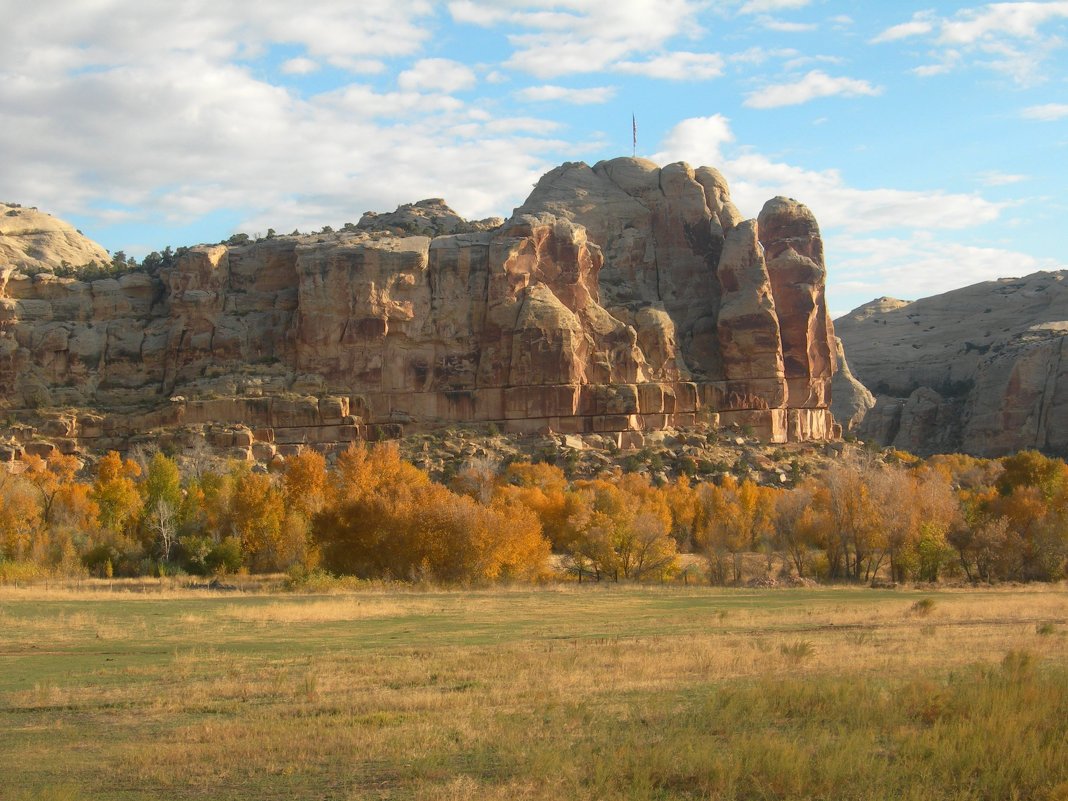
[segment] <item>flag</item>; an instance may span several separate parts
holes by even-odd
[[[632,155],[636,156],[637,130],[636,121],[636,117],[632,112]]]

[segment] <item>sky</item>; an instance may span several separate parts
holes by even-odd
[[[768,198],[784,194],[808,204],[821,224],[827,258],[829,306],[835,316],[883,294],[909,300],[988,279],[1068,267],[1064,238],[1068,230],[1068,0],[984,4],[903,0],[376,0],[181,0],[0,0],[0,200],[32,205],[69,221],[108,249],[140,257],[162,247],[221,241],[233,234],[319,230],[427,197],[443,197],[464,217],[509,216],[544,172],[565,161],[594,162],[633,153],[632,118],[637,121],[637,154],[663,164],[679,161],[720,168],[743,215],[754,218]]]

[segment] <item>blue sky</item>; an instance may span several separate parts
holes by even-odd
[[[226,239],[231,233],[333,227],[425,197],[444,197],[465,217],[509,216],[541,174],[562,161],[596,161],[632,152],[631,114],[638,120],[638,154],[665,163],[679,160],[721,168],[744,215],[756,217],[765,199],[784,193],[810,205],[820,221],[826,242],[831,308],[838,314],[879,295],[913,298],[992,278],[1064,267],[1068,133],[1068,2],[847,2],[835,0],[497,0],[330,0],[237,2],[225,0],[55,0],[31,5],[0,0],[6,30],[0,48],[0,199],[36,206],[69,220],[106,247],[140,256],[152,249]]]

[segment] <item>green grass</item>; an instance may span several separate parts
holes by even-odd
[[[1064,589],[909,593],[834,588],[762,591],[692,588],[570,587],[462,592],[373,591],[326,596],[171,593],[159,598],[136,594],[0,591],[0,799],[514,799],[1068,799],[1068,594]]]

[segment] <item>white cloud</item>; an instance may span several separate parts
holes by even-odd
[[[1004,205],[988,201],[976,194],[948,193],[940,190],[921,191],[887,188],[861,189],[848,186],[837,170],[813,171],[774,161],[758,153],[747,153],[724,162],[723,171],[731,181],[732,194],[740,206],[761,204],[772,195],[784,194],[800,199],[812,208],[822,225],[850,231],[892,230],[898,228],[929,229],[961,229],[997,220]]]
[[[986,186],[1005,186],[1020,183],[1029,180],[1030,176],[1023,174],[1014,174],[992,170],[977,175],[979,182]]]
[[[415,91],[377,92],[371,86],[353,83],[337,90],[316,96],[312,102],[316,107],[327,108],[349,115],[355,120],[366,120],[411,117],[460,112],[466,107],[462,100],[443,94],[425,94]]]
[[[919,77],[931,77],[951,72],[956,66],[959,60],[957,56],[951,53],[949,53],[942,57],[945,59],[940,63],[923,65],[908,70]]]
[[[1016,251],[935,240],[920,234],[909,238],[887,237],[870,238],[844,235],[833,237],[827,248],[828,264],[828,296],[838,303],[847,296],[854,306],[876,297],[887,296],[900,297],[906,287],[909,298],[930,296],[982,281],[1027,274],[1044,269],[1063,269],[1065,265]]]
[[[896,41],[906,38],[927,34],[934,30],[935,25],[931,18],[930,12],[918,12],[911,21],[895,25],[883,31],[871,40],[871,43],[882,43]]]
[[[561,0],[550,4],[551,10],[545,10],[545,4],[520,0],[505,2],[485,0],[455,0],[447,6],[454,20],[486,27],[506,25],[515,32],[507,36],[514,50],[504,65],[545,79],[568,75],[602,71],[617,62],[634,60],[633,56],[662,50],[665,43],[677,35],[698,31],[697,13],[703,4],[697,0]]]
[[[411,68],[400,73],[397,79],[398,87],[408,91],[432,91],[451,93],[471,88],[478,82],[472,69],[458,62],[442,58],[428,58],[417,61]]]
[[[564,102],[576,105],[585,105],[605,103],[613,97],[616,90],[612,87],[599,87],[573,88],[554,85],[541,85],[520,90],[515,93],[516,97],[525,102]]]
[[[812,32],[818,29],[818,25],[814,23],[805,23],[785,21],[770,17],[762,16],[757,19],[757,23],[763,28],[777,32],[792,33]]]
[[[1068,2],[1061,0],[1057,2],[1011,2],[993,3],[978,9],[963,9],[954,18],[942,21],[939,42],[958,45],[972,44],[982,40],[1010,37],[1028,39],[1039,38],[1039,27],[1051,20],[1068,18]]]
[[[817,63],[839,64],[844,63],[844,59],[836,56],[818,55],[804,55],[789,59],[784,62],[783,68],[787,70],[793,71],[812,64]]]
[[[888,28],[873,39],[873,43],[890,42],[909,37],[926,36],[934,48],[932,54],[936,63],[912,70],[916,75],[925,76],[940,74],[970,63],[1005,74],[1020,84],[1031,84],[1045,79],[1043,64],[1051,53],[1064,45],[1061,36],[1044,30],[1051,24],[1068,20],[1068,0],[1056,0],[1052,2],[1003,2],[962,9],[951,17],[939,17],[929,11],[914,14],[911,21]]]
[[[618,72],[668,80],[705,80],[722,76],[724,69],[724,57],[715,53],[700,53],[677,51],[639,62],[629,61],[617,63],[611,68]]]
[[[728,120],[724,115],[717,114],[712,116],[685,119],[672,128],[664,139],[661,150],[651,156],[652,161],[662,164],[683,160],[695,165],[717,166],[723,162],[722,147],[735,139]]]
[[[560,129],[561,124],[554,121],[532,117],[518,117],[493,120],[487,121],[484,127],[486,131],[496,134],[509,134],[518,132],[547,133]]]
[[[729,59],[730,63],[757,66],[775,58],[787,59],[800,57],[800,51],[790,48],[768,49],[763,47],[755,46],[730,55]]]
[[[760,153],[745,151],[736,156],[724,156],[723,147],[735,139],[728,121],[722,114],[711,117],[686,119],[668,132],[662,150],[652,158],[660,163],[679,160],[719,167],[730,182],[732,197],[745,214],[754,216],[768,198],[779,194],[796,197],[811,207],[822,225],[854,232],[908,228],[922,230],[967,228],[996,220],[1005,204],[990,202],[975,194],[904,190],[890,188],[860,189],[847,185],[837,170],[814,171],[775,161]]]
[[[1056,103],[1047,103],[1026,108],[1021,112],[1021,116],[1026,119],[1042,121],[1055,121],[1063,118],[1068,117],[1068,104]]]
[[[319,70],[319,65],[315,60],[299,57],[285,61],[281,66],[281,70],[284,74],[295,75],[305,75],[310,74]]]
[[[429,31],[420,24],[434,13],[430,0],[362,0],[357,14],[348,0],[318,0],[314,12],[295,13],[289,0],[260,0],[253,14],[241,0],[186,0],[181,3],[147,3],[136,0],[112,0],[104,5],[73,0],[51,0],[46,4],[26,4],[5,18],[7,60],[30,72],[42,68],[53,74],[64,70],[120,64],[146,65],[176,50],[192,51],[209,61],[257,55],[271,42],[303,46],[308,57],[345,69],[366,70],[370,60],[414,54],[429,37]]]
[[[742,14],[751,14],[800,9],[809,5],[810,0],[749,0],[742,5],[739,11]]]
[[[874,96],[880,94],[882,90],[866,81],[844,77],[832,77],[819,70],[813,70],[794,83],[772,85],[747,95],[744,105],[751,108],[765,109],[802,104],[818,98],[836,96],[854,97],[859,96]]]
[[[356,83],[308,97],[264,81],[262,63],[245,66],[234,60],[265,56],[275,40],[303,47],[306,61],[352,68],[363,62],[417,53],[427,34],[420,26],[433,7],[423,0],[366,0],[355,14],[351,2],[323,0],[314,13],[296,14],[281,0],[264,0],[253,15],[237,2],[194,0],[179,5],[112,0],[105,15],[97,4],[57,0],[46,7],[28,6],[5,22],[8,44],[0,54],[0,108],[4,109],[0,148],[7,158],[0,174],[0,195],[100,225],[132,217],[157,227],[192,225],[218,212],[244,220],[248,230],[307,228],[358,219],[364,209],[389,209],[415,198],[440,195],[450,186],[449,201],[465,216],[479,217],[506,212],[521,201],[527,189],[562,153],[579,157],[576,146],[553,136],[555,124],[490,112],[443,93],[467,86],[474,77],[453,62],[416,61],[394,92]]]

